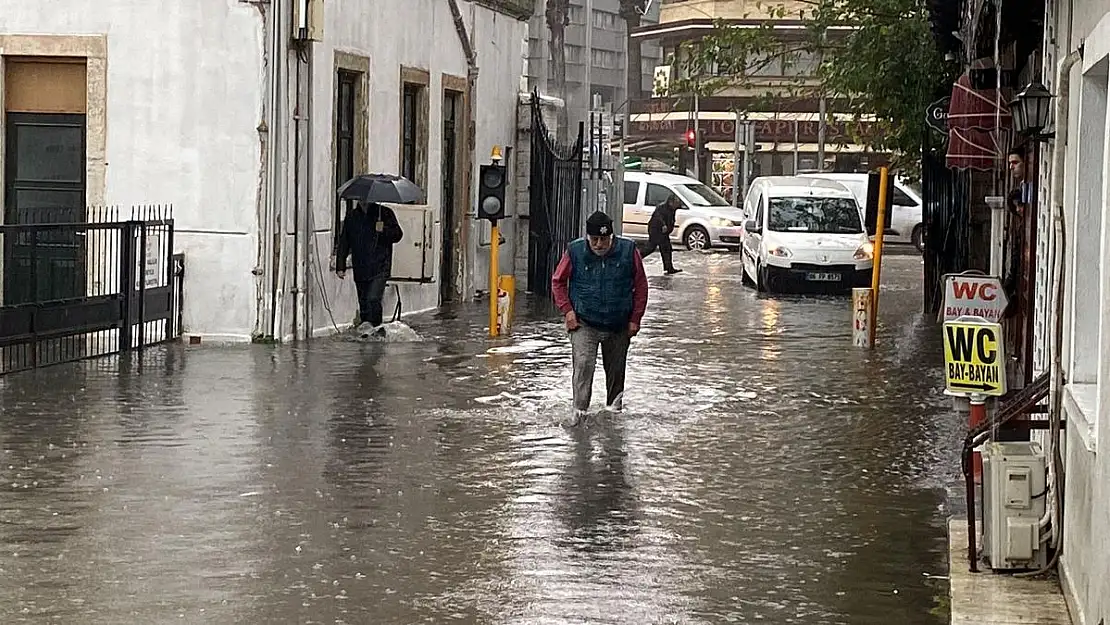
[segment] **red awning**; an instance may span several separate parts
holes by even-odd
[[[992,69],[993,63],[992,59],[979,59],[972,63],[972,68],[962,74],[953,86],[947,122],[949,129],[949,144],[946,161],[949,168],[990,170],[999,165],[1004,153],[1005,141],[1000,139],[1007,136],[1012,123],[1005,87],[1001,92],[994,86],[976,89],[972,82],[971,71],[976,70]]]

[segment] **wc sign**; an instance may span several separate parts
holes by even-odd
[[[979,317],[991,323],[999,323],[1008,305],[1007,297],[998,278],[989,276],[960,274],[946,276],[945,285],[945,295],[942,321],[951,321],[960,317],[969,316]]]

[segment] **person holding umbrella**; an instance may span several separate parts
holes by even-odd
[[[341,198],[357,200],[356,205],[347,211],[341,227],[336,254],[336,273],[340,279],[344,279],[348,268],[347,259],[350,255],[358,299],[360,324],[357,330],[364,337],[375,336],[384,337],[383,316],[383,301],[386,284],[392,273],[393,246],[402,240],[403,232],[393,210],[380,202],[414,203],[420,199],[409,187],[419,192],[419,188],[403,178],[378,174],[355,177],[338,190]]]

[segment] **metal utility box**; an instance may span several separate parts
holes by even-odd
[[[1047,563],[1047,543],[1041,540],[1040,522],[1046,511],[1047,482],[1045,454],[1040,444],[1029,442],[994,442],[985,445],[982,452],[983,475],[983,550],[993,570],[1038,569]]]
[[[391,282],[404,282],[429,283],[434,281],[436,265],[436,238],[437,212],[434,207],[427,205],[395,204],[386,204],[394,211],[403,232],[403,239],[394,247]]]

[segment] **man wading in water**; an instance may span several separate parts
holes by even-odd
[[[606,380],[607,406],[614,411],[622,410],[627,356],[631,338],[639,332],[648,297],[648,286],[641,256],[632,240],[614,236],[611,217],[599,211],[589,217],[586,226],[587,236],[574,241],[569,245],[552,277],[551,285],[555,304],[564,316],[572,347],[574,423],[578,425],[590,406],[598,346],[601,350]]]

